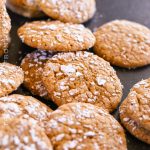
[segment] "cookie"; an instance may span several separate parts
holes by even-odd
[[[146,144],[150,144],[150,131],[144,128],[139,126],[137,123],[138,122],[136,122],[129,117],[126,113],[126,110],[127,106],[126,108],[125,103],[123,103],[120,108],[120,118],[122,123],[127,130],[134,136],[140,140],[143,140],[141,141],[148,143]]]
[[[13,12],[23,16],[25,17],[32,18],[40,17],[44,16],[44,15],[39,8],[38,4],[38,0],[7,0],[7,4],[6,2],[8,8]]]
[[[128,108],[126,113],[141,126],[149,130],[150,130],[150,99],[150,77],[149,79],[143,80],[134,85],[129,94],[127,98],[126,99]]]
[[[116,20],[105,24],[98,29],[95,33],[96,41],[96,43],[94,47],[94,52],[108,61],[113,65],[126,68],[134,68],[139,67],[150,64],[150,58],[149,60],[150,54],[150,30],[146,27],[137,23],[131,22],[132,21],[120,20]]]
[[[59,51],[75,51],[84,50],[92,47],[95,43],[95,38],[91,31],[83,26],[83,25],[74,24],[64,23],[57,21],[33,21],[35,22],[27,23],[19,28],[18,30],[18,34],[22,41],[23,42],[29,46],[40,49],[44,50]]]
[[[44,104],[36,99],[30,96],[25,96],[16,94],[0,98],[0,119],[5,119],[5,121],[9,120],[13,118],[15,118],[22,117],[26,119],[31,118],[35,119],[38,123],[39,125],[43,127],[43,123],[48,119],[50,114],[51,114],[52,110]]]
[[[143,80],[134,85],[129,94],[122,104],[121,103],[120,112],[120,117],[123,124],[129,131],[133,135],[141,140],[150,144],[150,105],[150,77],[149,79]]]
[[[17,89],[20,85],[21,84],[23,83],[24,78],[24,74],[21,68],[17,66],[7,63],[0,63],[0,97],[4,96],[9,94],[15,90],[17,90]]]
[[[6,0],[1,0],[0,3],[0,55],[1,57],[4,53],[6,49],[7,50],[10,39],[9,37],[9,33],[11,28],[10,19],[9,17],[5,6]]]
[[[49,16],[54,19],[59,20],[63,22],[80,23],[86,22],[87,21],[93,17],[96,10],[96,4],[95,0],[61,0],[41,0],[43,1],[39,1],[40,6],[41,10]]]
[[[46,132],[52,143],[54,149],[57,150],[75,149],[80,150],[105,150],[103,149],[112,150],[125,150],[127,149],[126,145],[126,141],[123,129],[119,123],[109,114],[104,110],[100,108],[90,104],[84,103],[70,103],[64,105],[60,107],[55,111],[51,114],[50,119],[47,123],[46,128]]]
[[[49,99],[47,93],[47,91],[43,85],[42,81],[42,77],[43,69],[45,64],[49,57],[50,58],[55,54],[50,52],[39,50],[37,50],[31,53],[26,55],[26,57],[22,60],[21,67],[25,73],[24,85],[33,95],[37,95],[43,97],[47,99]]]
[[[43,130],[39,127],[38,127],[34,121],[34,120],[15,119],[10,120],[12,121],[7,122],[7,124],[4,124],[0,119],[0,149],[3,150],[24,150],[52,150],[52,146],[50,141]]]
[[[118,105],[122,96],[122,86],[114,70],[110,65],[110,64],[98,56],[88,52],[81,51],[79,52],[59,53],[49,59],[45,65],[42,78],[44,86],[45,86],[51,99],[59,106],[67,103],[74,102],[84,102],[93,104],[102,107],[106,109],[110,112],[114,110]]]

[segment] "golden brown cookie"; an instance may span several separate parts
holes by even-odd
[[[0,63],[0,97],[4,96],[9,94],[15,90],[20,86],[21,83],[22,85],[24,78],[24,74],[21,68],[17,66],[7,63]]]
[[[46,130],[46,132],[52,143],[54,149],[57,150],[75,149],[78,150],[107,150],[127,150],[126,141],[125,135],[123,129],[119,123],[109,114],[104,110],[100,108],[90,104],[84,103],[70,103],[64,105],[60,107],[55,111],[51,114],[50,119],[47,123]]]
[[[128,108],[126,113],[129,115],[131,119],[135,120],[139,125],[149,130],[150,130],[150,77],[149,79],[143,80],[134,85],[126,99]]]
[[[74,24],[64,23],[57,21],[35,21],[33,22],[27,23],[18,29],[18,34],[22,41],[23,42],[29,46],[40,49],[44,50],[59,51],[75,51],[84,50],[92,47],[95,43],[95,38],[91,31],[83,26],[83,25]]]
[[[43,69],[45,64],[49,57],[50,58],[55,54],[53,53],[41,50],[37,50],[31,53],[26,55],[26,57],[22,60],[21,67],[25,73],[25,77],[24,82],[25,87],[31,91],[33,95],[37,95],[43,97],[47,99],[49,99],[47,93],[47,91],[43,85],[42,81],[42,77]]]
[[[42,129],[36,125],[36,123],[33,119],[28,120],[22,119],[13,119],[9,121],[5,125],[0,119],[0,149],[3,150],[51,150],[53,149],[50,141],[43,130],[44,129]]]
[[[148,143],[146,144],[150,144],[150,131],[142,127],[141,127],[133,120],[128,116],[127,116],[126,112],[126,108],[125,103],[123,103],[120,108],[120,118],[122,123],[131,134],[140,140],[143,140],[141,141]]]
[[[51,115],[52,110],[44,104],[36,99],[30,96],[25,96],[16,94],[0,98],[0,119],[5,119],[5,121],[9,120],[9,119],[21,117],[26,118],[24,119],[32,118],[36,120],[40,126],[43,126],[44,121],[46,121],[49,117],[50,113]]]
[[[62,105],[66,103],[75,102],[84,102],[93,104],[104,108],[108,110],[109,112],[114,110],[118,105],[121,99],[122,95],[122,87],[120,81],[117,76],[116,73],[109,63],[104,60],[96,55],[88,52],[80,51],[81,52],[59,53],[47,61],[43,73],[43,83],[47,90],[50,97],[58,106]]]
[[[135,23],[130,21],[122,20],[117,20],[110,22],[102,26],[95,32],[96,42],[96,43],[94,47],[94,52],[108,61],[112,64],[118,66],[128,68],[134,68],[139,67],[150,64],[150,58],[149,60],[150,54],[150,30],[146,27],[137,23]]]
[[[32,18],[36,17],[40,17],[44,16],[44,15],[39,8],[38,4],[38,0],[7,0],[7,4],[6,2],[8,8],[13,12],[23,16],[25,17]]]
[[[8,48],[9,40],[10,42],[9,33],[11,28],[10,19],[6,10],[5,4],[6,2],[6,0],[0,0],[0,56],[2,56],[7,48]]]
[[[143,80],[134,85],[129,94],[122,104],[121,103],[120,112],[120,117],[123,124],[133,135],[141,140],[150,144],[150,79],[145,79],[147,80]]]
[[[63,22],[80,23],[86,22],[87,21],[93,17],[96,10],[96,4],[95,0],[41,0],[39,2],[41,10],[49,16],[57,20],[59,20]]]

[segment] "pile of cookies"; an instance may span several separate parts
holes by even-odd
[[[39,17],[45,14],[58,21],[35,21],[26,23],[18,29],[18,35],[22,42],[35,49],[32,53],[27,54],[23,60],[20,67],[7,63],[0,63],[0,128],[0,149],[41,150],[72,150],[86,150],[84,149],[93,150],[127,150],[127,145],[123,127],[119,123],[110,113],[116,109],[121,101],[123,87],[114,69],[110,64],[126,68],[135,68],[150,64],[149,55],[150,57],[150,30],[142,25],[132,22],[124,20],[118,20],[110,22],[102,26],[94,33],[84,26],[80,24],[92,18],[96,10],[96,5],[95,0],[23,0],[7,0],[7,7],[18,14],[28,17]],[[146,79],[136,84],[131,90],[129,94],[120,107],[120,118],[122,123],[134,136],[150,145],[150,79]],[[16,94],[10,94],[19,87],[22,83],[32,94],[53,102],[59,107],[53,111],[52,109],[33,97]],[[0,48],[3,50],[8,47],[10,25],[5,6],[5,1],[2,0],[2,9],[0,13],[4,14],[0,19],[5,17],[5,21],[2,22],[9,24],[5,29],[1,26],[3,33],[1,39],[2,46]],[[90,52],[91,47],[96,54]]]
[[[24,79],[24,74],[21,68],[7,63],[0,63],[0,70],[1,83],[0,108],[0,128],[1,126],[0,135],[0,149],[8,149],[6,148],[14,149],[30,149],[41,150],[64,149],[106,149],[119,149],[126,150],[126,142],[125,135],[123,129],[119,123],[104,109],[94,105],[86,103],[81,102],[71,103],[65,104],[61,106],[53,112],[50,108],[41,102],[34,98],[30,96],[25,96],[17,94],[7,95],[17,89]],[[116,143],[115,139],[119,139]],[[107,62],[103,62],[104,64]]]

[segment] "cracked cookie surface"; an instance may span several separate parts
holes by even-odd
[[[6,49],[7,50],[10,39],[9,34],[11,27],[10,19],[9,17],[5,6],[6,0],[1,0],[0,3],[0,55],[1,57],[4,53]]]
[[[74,149],[81,150],[87,150],[85,149],[92,150],[106,149],[109,150],[125,150],[127,149],[126,145],[126,141],[123,129],[119,123],[109,114],[104,110],[100,108],[90,104],[84,103],[70,103],[59,107],[58,109],[51,114],[50,119],[46,124],[46,132],[51,141],[53,145],[54,149],[59,150]]]
[[[140,140],[142,140],[142,141],[147,143],[150,144],[150,131],[144,128],[139,126],[139,124],[132,119],[126,114],[127,107],[124,105],[127,103],[123,103],[120,108],[120,118],[122,123],[127,130],[134,136]]]
[[[13,12],[23,16],[25,17],[32,18],[36,17],[40,17],[44,16],[44,15],[40,9],[39,8],[38,4],[38,0],[7,0],[7,4],[6,2],[8,8]]]
[[[24,74],[21,68],[17,66],[7,63],[0,63],[0,97],[4,96],[9,94],[18,88],[23,82],[24,78]]]
[[[150,143],[150,104],[150,79],[145,79],[147,80],[143,80],[134,85],[127,97],[121,105],[120,110],[120,117],[122,121],[122,122],[125,126],[133,135],[142,140],[148,143]]]
[[[3,124],[5,123],[1,120],[0,121],[0,146],[1,150],[5,150],[7,149],[12,150],[16,149],[17,150],[25,150],[29,149],[36,150],[51,150],[53,149],[50,141],[46,135],[44,131],[44,130],[37,126],[35,121],[32,119],[27,120],[18,118],[16,119],[12,119],[7,122],[7,124]]]
[[[44,104],[36,99],[30,96],[26,96],[15,94],[9,96],[0,98],[0,119],[5,119],[6,121],[12,118],[17,118],[21,116],[22,117],[26,119],[31,118],[35,119],[41,127],[42,125],[43,127],[43,122],[47,120],[52,111],[49,107]]]
[[[33,22],[27,23],[18,29],[18,34],[22,41],[23,42],[29,46],[40,49],[44,50],[57,51],[74,51],[85,50],[94,46],[95,42],[95,38],[91,31],[83,26],[83,25],[74,24],[64,23],[57,21],[35,21]]]
[[[80,51],[81,52],[59,53],[57,54],[47,61],[43,73],[43,83],[47,90],[50,97],[58,106],[62,105],[66,103],[75,102],[84,102],[93,104],[104,108],[109,111],[113,111],[118,105],[122,96],[122,86],[113,68],[106,61],[99,57],[93,54],[88,52],[84,52]]]
[[[109,62],[114,65],[127,68],[134,68],[139,67],[150,64],[150,58],[149,60],[150,54],[150,30],[146,27],[137,23],[129,21],[123,20],[116,20],[105,24],[98,29],[95,33],[96,41],[94,48],[95,53],[102,57]]]
[[[92,18],[93,17],[96,10],[96,4],[95,0],[60,0],[41,0],[43,1],[39,1],[40,6],[41,10],[47,14],[49,16],[57,20],[59,20],[63,22],[82,23],[85,22]]]
[[[47,99],[49,99],[47,93],[47,91],[44,86],[42,82],[42,75],[44,66],[47,60],[52,57],[55,53],[39,50],[37,50],[31,53],[26,55],[26,57],[22,60],[21,67],[23,69],[25,76],[24,82],[24,86],[31,91],[32,94],[37,95],[43,97]]]

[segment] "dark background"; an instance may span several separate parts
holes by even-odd
[[[85,25],[91,29],[92,31],[96,30],[96,28],[105,23],[112,20],[117,19],[126,19],[140,23],[145,25],[150,28],[150,0],[97,0],[97,11],[93,19],[86,23]],[[19,65],[23,57],[28,53],[32,52],[34,49],[31,48],[23,44],[22,44],[17,35],[17,31],[18,27],[25,23],[23,22],[32,21],[30,20],[15,14],[9,11],[10,16],[12,21],[11,40],[11,42],[8,54],[8,59],[5,58],[5,61],[10,62],[10,63]],[[123,88],[124,94],[122,100],[126,97],[130,89],[134,84],[142,79],[146,79],[146,78],[150,77],[150,66],[146,66],[138,69],[133,70],[129,70],[115,67],[116,70],[118,75],[121,80],[121,81],[124,86],[124,90]],[[129,150],[146,150],[150,149],[150,146],[140,141],[131,135],[126,131],[128,147]],[[14,93],[19,93],[27,95],[32,95],[22,86]],[[54,104],[45,100],[41,99],[41,100],[54,109],[56,108]],[[119,121],[118,113],[117,109],[113,114]],[[7,57],[7,54],[5,54],[5,57]],[[46,18],[41,18],[44,19],[48,19]],[[3,60],[4,62],[4,57]]]

